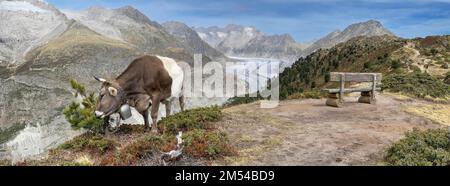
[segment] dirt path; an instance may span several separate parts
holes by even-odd
[[[346,97],[346,102],[344,108],[325,107],[325,99],[319,100],[294,100],[281,102],[279,107],[272,109],[261,109],[257,103],[233,107],[225,109],[225,119],[220,124],[221,128],[226,131],[238,151],[239,156],[225,159],[214,163],[218,165],[377,165],[382,156],[380,152],[390,144],[403,136],[405,132],[416,128],[423,129],[440,127],[440,125],[428,119],[412,115],[403,111],[405,107],[431,103],[398,100],[386,95],[378,95],[377,105],[361,104],[356,102],[357,97]]]
[[[412,64],[417,66],[423,72],[425,72],[425,66],[424,68],[425,62],[424,64],[425,59],[421,58],[420,52],[416,49],[415,50],[415,45],[413,43],[409,43],[403,47],[408,52],[412,53],[412,55],[409,55],[409,58],[411,62],[412,60]]]
[[[406,61],[409,65],[413,65],[418,67],[422,72],[426,72],[434,76],[443,76],[448,72],[450,71],[449,69],[441,68],[442,64],[439,64],[437,60],[430,56],[426,56],[426,55],[420,53],[413,42],[410,42],[407,44],[402,48],[400,50],[402,55],[395,57],[401,61]],[[410,69],[411,73],[414,69]]]

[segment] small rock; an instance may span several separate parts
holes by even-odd
[[[444,63],[442,66],[442,68],[447,69],[449,69],[450,68],[450,64],[448,63]]]
[[[444,83],[449,84],[450,86],[450,76],[448,76],[444,81]]]

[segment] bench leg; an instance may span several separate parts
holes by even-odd
[[[340,93],[329,93],[328,96],[326,103],[326,105],[334,107],[342,107],[343,104],[341,100],[340,101],[338,94]]]
[[[360,103],[375,104],[376,100],[374,95],[373,97],[371,92],[361,92],[361,96],[359,97],[358,102]]]

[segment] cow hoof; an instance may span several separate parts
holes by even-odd
[[[154,134],[158,134],[160,132],[156,129],[153,129],[150,131]]]

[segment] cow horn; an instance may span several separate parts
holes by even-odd
[[[103,83],[107,82],[105,79],[96,77],[97,76],[93,76],[96,80]]]

